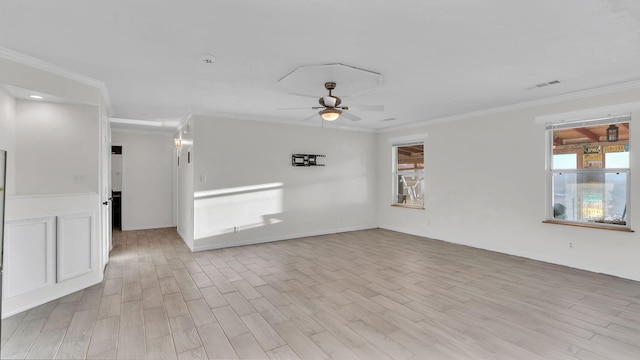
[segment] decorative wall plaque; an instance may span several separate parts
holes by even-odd
[[[292,166],[325,166],[325,164],[319,164],[318,162],[319,158],[327,157],[324,155],[302,154],[292,154]]]

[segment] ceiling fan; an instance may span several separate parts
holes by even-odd
[[[330,93],[326,96],[320,97],[318,101],[321,106],[315,106],[310,108],[314,110],[321,109],[317,114],[314,114],[302,120],[304,121],[309,120],[319,115],[323,120],[330,121],[337,120],[341,115],[351,121],[358,121],[362,118],[347,112],[350,108],[346,106],[342,106],[342,100],[338,97],[332,94],[332,92],[336,87],[336,82],[325,82],[324,87]],[[351,107],[368,111],[384,111],[384,106],[380,105],[356,105]],[[290,110],[309,109],[309,108],[281,108],[277,110]]]

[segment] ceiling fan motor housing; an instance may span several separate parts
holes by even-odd
[[[326,82],[324,85],[326,90],[330,91],[328,96],[321,97],[319,100],[320,105],[321,105],[325,107],[330,107],[328,108],[339,106],[341,103],[341,99],[338,97],[332,95],[332,89],[333,91],[336,87],[336,83],[334,82]]]
[[[330,96],[326,96],[319,98],[319,102],[321,106],[328,107],[335,107],[340,105],[341,104],[341,100],[340,98],[335,96],[329,95]]]

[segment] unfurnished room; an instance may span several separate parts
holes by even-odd
[[[0,358],[11,359],[640,359],[640,190],[635,173],[640,167],[634,122],[640,106],[640,2],[631,0],[501,1],[204,1],[83,1],[5,0],[0,3],[0,243],[1,305]]]

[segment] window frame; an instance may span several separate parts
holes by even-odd
[[[626,231],[633,231],[631,228],[631,161],[628,168],[605,168],[553,169],[554,143],[554,131],[562,129],[581,128],[590,126],[605,125],[625,123],[631,124],[631,114],[624,114],[615,116],[609,115],[604,117],[549,123],[545,123],[546,145],[546,159],[545,163],[546,180],[545,203],[545,222],[550,223]],[[607,173],[626,173],[626,202],[624,214],[625,225],[617,224],[575,220],[559,219],[555,218],[554,213],[554,175],[563,173],[570,174],[603,174],[605,177]],[[629,137],[628,144],[630,154],[631,144],[631,137]]]
[[[421,139],[398,141],[391,141],[392,159],[392,178],[391,201],[391,206],[425,210],[425,171],[424,164],[422,169],[398,170],[398,147],[423,145],[423,165],[425,160],[424,153],[424,148],[426,142],[424,138],[419,138]],[[422,204],[413,205],[413,204],[400,203],[398,197],[398,189],[399,183],[398,178],[402,175],[410,175],[421,176],[420,185],[419,185],[422,191]]]

